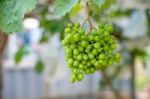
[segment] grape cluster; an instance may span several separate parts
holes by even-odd
[[[78,81],[80,81],[84,79],[84,75],[92,74],[96,71],[100,69],[106,68],[107,66],[111,65],[120,61],[120,54],[115,51],[116,47],[117,48],[114,36],[112,35],[111,35],[113,31],[113,27],[109,24],[103,24],[101,23],[99,24],[97,29],[93,29],[91,33],[90,34],[86,34],[85,30],[82,28],[78,22],[77,22],[74,24],[69,23],[65,30],[65,37],[63,41],[62,42],[64,49],[66,53],[66,57],[65,58],[67,62],[67,66],[68,66],[72,73],[72,75],[70,81],[72,83],[73,83],[77,80]]]

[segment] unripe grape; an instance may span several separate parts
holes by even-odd
[[[75,41],[79,41],[80,39],[80,35],[78,34],[76,34],[73,36],[74,40]]]
[[[82,64],[80,64],[79,67],[80,69],[84,69],[84,65]]]
[[[98,61],[95,61],[94,66],[97,67],[100,65]]]
[[[78,67],[79,65],[79,63],[76,59],[73,63],[74,68],[75,67]]]
[[[77,75],[77,80],[80,81],[84,79],[84,75],[80,73],[80,74]]]
[[[88,60],[88,55],[86,54],[84,54],[83,57],[84,60]]]
[[[86,74],[90,74],[90,69],[86,69],[85,72]]]
[[[96,49],[93,49],[92,52],[93,55],[97,55],[97,53],[98,53]]]
[[[70,82],[73,83],[74,83],[76,79],[76,75],[74,74],[73,73],[70,79]]]
[[[84,47],[86,47],[89,43],[86,41],[81,41],[81,45]]]
[[[76,44],[72,44],[71,43],[70,48],[74,50],[76,48]]]
[[[93,66],[90,70],[91,73],[94,73],[95,72],[95,68]]]
[[[69,58],[68,61],[69,64],[73,64],[73,58]]]
[[[75,25],[75,27],[79,28],[80,27],[80,23],[76,22]]]
[[[101,53],[99,56],[100,61],[102,58],[102,61],[105,57],[105,54]]]
[[[90,53],[88,55],[89,59],[93,59],[94,57],[94,55]]]
[[[83,59],[82,64],[84,64],[85,66],[86,62],[85,59],[84,61]]]
[[[68,27],[72,28],[73,26],[71,22],[70,24],[69,22]]]
[[[94,44],[95,49],[96,48],[99,48],[100,46],[100,44],[98,42]]]
[[[84,29],[80,29],[79,33],[82,34],[86,33],[85,32],[85,30]]]
[[[79,54],[79,50],[78,49],[74,49],[73,52],[73,54],[77,56]]]
[[[81,45],[79,48],[80,53],[81,52],[85,51],[84,50],[84,49]]]
[[[97,36],[95,36],[94,39],[96,41],[98,41],[100,38]]]
[[[71,28],[66,28],[65,31],[65,33],[70,33],[71,32]]]
[[[77,56],[77,60],[80,60],[78,61],[82,60],[82,54],[80,54]]]

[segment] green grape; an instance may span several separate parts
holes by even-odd
[[[84,65],[82,64],[80,64],[79,67],[80,69],[84,69]]]
[[[72,28],[73,26],[71,22],[70,24],[69,22],[68,27]]]
[[[84,75],[80,73],[80,74],[77,75],[77,80],[80,81],[84,79]]]
[[[89,62],[87,62],[87,67],[91,67],[91,63]]]
[[[73,58],[69,58],[68,61],[69,64],[73,64],[73,60],[74,62]]]
[[[116,58],[114,59],[120,59],[121,57],[122,56],[118,53],[116,53],[114,57]]]
[[[84,49],[81,45],[79,48],[80,53],[81,52],[85,51],[84,50]]]
[[[65,33],[70,33],[71,32],[71,28],[66,28],[65,31]]]
[[[97,55],[97,53],[98,53],[96,49],[93,49],[92,52],[93,55]]]
[[[85,65],[86,63],[87,62],[83,60],[82,63],[83,64]]]
[[[78,72],[77,69],[73,69],[72,73],[73,72],[75,74],[79,73]]]
[[[94,39],[96,41],[98,41],[100,38],[97,36],[95,36]]]
[[[96,48],[99,48],[100,46],[100,44],[98,42],[94,44],[95,49]]]
[[[100,65],[98,61],[95,61],[94,66],[97,67]]]
[[[82,54],[80,54],[77,56],[77,60],[80,60],[78,61],[82,60]]]
[[[94,36],[92,34],[90,37],[89,35],[89,40],[92,41],[94,40]]]
[[[76,79],[76,75],[74,74],[73,73],[70,79],[70,82],[73,83],[74,83]]]
[[[102,61],[105,57],[105,54],[103,53],[102,52],[99,56],[100,61],[102,58]]]
[[[116,44],[112,44],[109,46],[113,49],[116,49],[117,48]]]
[[[78,49],[74,49],[73,52],[73,54],[77,56],[79,54],[79,50]]]
[[[90,53],[88,55],[89,59],[94,59],[94,55]]]
[[[116,43],[115,38],[111,33],[113,32],[113,28],[111,24],[107,24],[99,23],[98,27],[97,29],[93,29],[91,33],[88,36],[86,32],[85,34],[85,29],[81,27],[81,25],[77,22],[74,24],[69,23],[65,30],[66,34],[65,38],[62,40],[62,44],[64,48],[66,55],[65,60],[66,58],[68,68],[71,70],[72,74],[71,79],[70,77],[70,82],[73,83],[77,80],[78,81],[80,81],[84,79],[84,75],[92,74],[100,69],[104,69],[115,63],[120,62],[121,57],[119,53],[115,52],[115,50],[117,47]]]
[[[76,22],[78,23],[75,23],[75,27],[79,28],[80,27],[80,23]]]
[[[88,55],[86,54],[83,55],[83,60],[88,60]]]
[[[89,50],[93,49],[92,48],[92,45],[88,45],[87,48]]]
[[[80,39],[80,34],[75,34],[73,37],[74,41],[79,41]]]
[[[85,30],[84,29],[80,29],[79,32],[80,34],[84,34],[85,32]]]
[[[85,72],[86,74],[90,74],[90,69],[86,69]]]
[[[75,67],[78,67],[79,65],[79,63],[76,59],[73,63],[74,68]]]
[[[91,73],[94,73],[95,72],[95,68],[93,66],[90,70]]]
[[[76,48],[76,44],[71,44],[70,47],[70,49],[75,49]]]
[[[85,41],[81,41],[81,46],[86,47],[88,46],[86,45],[90,44],[88,42],[84,40]]]

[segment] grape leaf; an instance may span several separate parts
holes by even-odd
[[[38,60],[36,64],[34,70],[36,71],[34,72],[41,73],[44,69],[44,65],[42,61],[40,60]]]
[[[55,3],[56,6],[55,13],[57,16],[63,16],[67,13],[77,4],[78,0],[56,0]]]
[[[22,47],[16,52],[15,57],[15,63],[18,64],[26,54],[27,52],[25,47],[24,46]]]
[[[4,32],[10,33],[11,32],[17,32],[22,30],[22,23],[24,16],[24,15],[27,11],[31,11],[35,6],[37,2],[36,0],[1,0],[0,3],[0,30]]]
[[[112,4],[116,2],[116,0],[91,0],[91,2],[95,3],[101,10],[106,9],[112,5]]]
[[[77,3],[72,9],[69,14],[70,18],[72,18],[84,7],[79,3]]]

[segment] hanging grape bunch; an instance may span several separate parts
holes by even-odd
[[[71,71],[72,72],[72,76],[71,77],[70,82],[73,83],[77,80],[78,81],[80,81],[84,79],[84,75],[92,74],[96,71],[103,69],[111,65],[120,61],[120,54],[114,50],[117,48],[115,40],[115,38],[112,34],[113,30],[112,26],[109,24],[99,24],[98,28],[97,29],[93,29],[91,33],[87,34],[83,28],[81,27],[79,23],[75,23],[74,25],[70,23],[69,23],[67,28],[65,30],[66,35],[63,41],[62,42],[64,49],[66,53],[66,57],[67,65]]]

